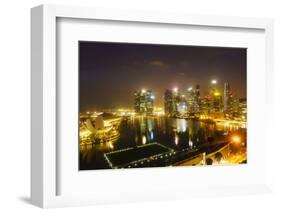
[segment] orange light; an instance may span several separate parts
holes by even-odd
[[[232,135],[231,141],[234,143],[238,143],[236,144],[241,143],[241,138],[239,136],[235,135],[233,137]]]

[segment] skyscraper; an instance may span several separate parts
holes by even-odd
[[[175,111],[174,101],[173,96],[173,92],[170,90],[166,90],[164,94],[164,107],[165,115],[170,116],[172,116],[174,111]]]
[[[239,115],[239,120],[246,121],[247,117],[247,103],[246,98],[243,98],[239,99],[239,111],[238,109]]]
[[[187,96],[188,108],[188,112],[192,114],[199,113],[200,109],[200,87],[201,86],[197,85],[196,84],[195,89],[191,87],[187,89]]]
[[[198,100],[200,97],[200,85],[197,84],[195,87],[195,91],[196,97]]]
[[[191,87],[190,86],[187,90],[187,95],[188,109],[188,113],[193,113],[195,112],[196,98],[196,94],[195,90]]]
[[[179,93],[177,88],[172,89],[174,90],[166,90],[164,96],[164,100],[165,114],[168,116],[177,116],[179,113],[183,114],[186,109],[186,102],[185,102],[183,97],[181,97]]]
[[[224,107],[223,105],[224,109],[224,113],[226,113],[229,107],[230,90],[230,87],[228,82],[225,82],[224,85],[224,96],[223,101],[224,105],[223,103]]]
[[[154,103],[155,96],[153,94],[151,90],[147,90],[143,89],[142,90],[136,91],[134,93],[134,100],[135,112],[139,114],[151,114],[153,113]]]
[[[217,87],[217,80],[212,80],[211,83],[211,88],[210,95],[211,99],[210,106],[211,113],[216,114],[221,113],[222,111],[222,97],[221,93]]]

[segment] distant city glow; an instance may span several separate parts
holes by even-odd
[[[214,79],[210,82],[213,84],[217,84],[217,80]]]
[[[188,91],[190,91],[194,88],[190,87],[189,86]]]
[[[178,92],[178,88],[176,86],[173,90],[174,92]]]
[[[142,89],[141,91],[142,93],[146,93],[146,89]]]
[[[215,92],[214,95],[216,96],[220,96],[221,95],[220,92]]]

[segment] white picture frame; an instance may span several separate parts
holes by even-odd
[[[76,19],[99,20],[111,20],[123,22],[137,22],[174,25],[194,25],[192,26],[227,28],[228,30],[237,29],[255,29],[264,31],[265,39],[265,64],[264,73],[266,77],[264,80],[265,86],[263,90],[266,97],[264,105],[268,109],[265,118],[269,122],[271,118],[273,100],[270,92],[273,87],[273,21],[269,19],[246,18],[234,17],[223,17],[196,15],[165,13],[158,13],[146,11],[132,11],[66,6],[42,5],[31,9],[31,55],[32,59],[31,66],[32,79],[31,128],[32,133],[31,150],[31,200],[33,204],[44,208],[51,207],[86,205],[105,203],[123,202],[144,200],[145,196],[141,194],[134,196],[120,196],[115,192],[105,200],[103,196],[75,195],[58,195],[58,168],[57,163],[58,155],[56,143],[57,139],[57,90],[59,82],[57,79],[57,60],[56,56],[57,44],[56,40],[57,32],[57,18]],[[267,150],[265,166],[261,168],[261,173],[266,173],[266,178],[257,184],[224,185],[218,186],[187,188],[181,191],[176,188],[178,187],[168,189],[173,193],[177,192],[176,196],[166,195],[160,190],[154,192],[158,197],[147,196],[146,200],[157,200],[184,198],[197,196],[245,194],[262,193],[271,191],[271,177],[270,152]],[[270,138],[266,136],[265,145],[267,149],[270,142]],[[269,135],[270,130],[266,129],[266,134]],[[136,174],[141,176],[141,173]]]

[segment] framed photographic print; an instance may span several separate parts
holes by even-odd
[[[34,204],[43,207],[82,205],[101,203],[132,202],[147,200],[161,200],[213,195],[224,195],[261,193],[270,192],[270,157],[268,149],[270,130],[263,122],[269,122],[272,104],[270,93],[272,86],[272,31],[273,27],[272,20],[266,19],[202,16],[193,16],[185,14],[167,14],[136,11],[107,10],[73,7],[44,5],[32,9],[32,161],[32,178],[31,197]]]
[[[170,45],[79,41],[79,142],[79,170],[88,170],[122,168],[130,168],[209,165],[232,164],[242,164],[247,162],[247,129],[246,125],[247,115],[246,84],[246,48],[234,48]],[[212,76],[220,76],[218,80]]]

